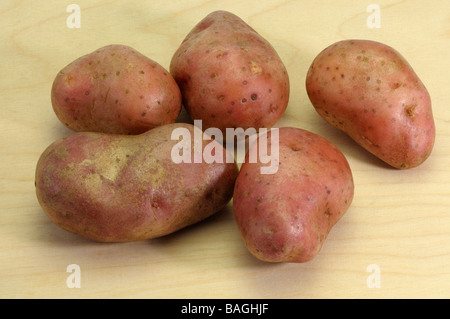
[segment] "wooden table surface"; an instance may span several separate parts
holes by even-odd
[[[73,13],[66,11],[69,1],[2,1],[0,8],[1,65],[0,96],[2,115],[0,122],[0,297],[5,298],[437,298],[450,298],[450,94],[449,85],[450,63],[450,3],[446,0],[433,1],[409,0],[397,1],[381,0],[372,2],[380,8],[378,25],[370,1],[293,1],[275,0],[217,1],[195,0],[109,1],[75,0],[80,9],[80,28],[66,20]],[[160,239],[120,244],[104,244],[92,242],[62,230],[50,222],[37,202],[34,186],[35,167],[40,154],[54,140],[72,133],[57,120],[50,103],[50,88],[56,73],[74,59],[107,44],[118,43],[131,46],[168,68],[172,55],[191,28],[209,13],[219,9],[231,11],[239,16],[272,43],[287,67],[291,82],[291,96],[287,111],[277,125],[300,127],[322,135],[340,147],[351,165],[355,182],[355,196],[351,207],[330,233],[319,255],[311,262],[300,264],[276,264],[261,262],[249,254],[236,227],[231,205],[215,216],[201,223]],[[391,169],[353,143],[350,139],[327,124],[317,115],[307,97],[304,83],[307,70],[313,59],[322,49],[338,40],[362,38],[380,41],[392,46],[403,54],[424,82],[432,98],[437,133],[435,146],[430,158],[419,167],[403,171]],[[72,272],[71,264],[80,267]]]

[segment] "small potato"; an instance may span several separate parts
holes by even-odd
[[[346,159],[339,149],[319,135],[297,128],[284,127],[279,129],[279,168],[275,174],[261,174],[261,168],[265,165],[260,161],[249,162],[252,152],[256,152],[255,144],[259,146],[258,139],[250,148],[236,181],[233,198],[233,208],[237,224],[247,247],[254,256],[261,260],[271,262],[307,262],[317,255],[331,229],[347,210],[352,202],[354,191],[352,172]],[[274,149],[274,141],[269,148]],[[274,133],[270,130],[269,136]]]
[[[204,161],[197,163],[193,161],[176,164],[173,159],[172,153],[178,154],[178,140],[172,140],[172,134],[175,129],[183,129],[193,137],[194,131],[199,129],[190,124],[179,123],[161,126],[139,135],[118,135],[90,132],[77,132],[50,145],[41,155],[36,168],[36,191],[37,197],[44,211],[55,224],[72,233],[100,242],[119,242],[141,240],[167,235],[191,224],[196,223],[221,210],[231,199],[238,170],[235,162],[219,161],[208,164]],[[223,146],[214,141],[203,140],[199,145],[204,148],[214,146],[217,151]]]
[[[51,92],[51,99],[54,111],[61,122],[74,131],[87,131],[122,134],[139,134],[158,126],[175,122],[181,110],[181,93],[171,74],[160,65],[132,48],[124,45],[110,45],[101,48],[74,61],[60,71],[54,80]]]
[[[173,56],[170,66],[170,71],[181,89],[184,105],[188,113],[193,120],[202,120],[205,128],[213,127],[222,130],[224,137],[226,128],[270,128],[279,120],[285,111],[289,98],[289,78],[285,67],[279,56],[271,44],[241,19],[232,13],[224,11],[216,11],[209,14],[191,30]]]
[[[346,133],[365,149],[395,168],[404,169],[418,166],[428,158],[434,145],[435,129],[430,97],[424,85],[404,58],[392,48],[382,43],[366,40],[346,40],[335,43],[324,50],[313,60],[306,78],[306,87],[308,95],[317,112],[329,123]]]

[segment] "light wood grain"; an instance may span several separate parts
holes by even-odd
[[[381,28],[369,29],[366,24],[368,2],[352,0],[340,1],[220,1],[137,1],[73,1],[81,6],[81,29],[70,29],[66,26],[67,2],[55,1],[3,1],[0,10],[2,74],[0,78],[0,97],[2,112],[0,122],[0,298],[107,298],[111,297],[140,298],[389,298],[450,297],[450,94],[448,87],[450,40],[450,3],[445,0],[433,1],[371,1],[381,6]],[[207,14],[218,9],[229,10],[240,16],[271,42],[286,64],[291,80],[291,99],[286,113],[277,125],[301,127],[322,135],[340,147],[349,160],[355,179],[355,198],[349,211],[332,230],[321,252],[313,261],[302,264],[270,264],[259,261],[249,255],[237,230],[230,204],[224,211],[204,222],[161,239],[123,244],[104,244],[94,243],[66,232],[51,223],[40,208],[34,193],[34,170],[39,155],[53,140],[72,133],[59,123],[51,108],[49,93],[54,76],[64,66],[76,58],[106,44],[117,43],[130,45],[168,68],[172,55],[188,31]],[[404,171],[391,169],[358,147],[345,135],[328,126],[314,111],[306,95],[304,84],[306,72],[315,55],[332,42],[349,38],[363,38],[377,40],[393,46],[405,56],[426,85],[432,97],[437,133],[436,143],[431,157],[420,168]],[[67,268],[69,264],[78,264],[81,270],[81,288],[67,288]],[[367,266],[379,265],[381,288],[369,288]]]

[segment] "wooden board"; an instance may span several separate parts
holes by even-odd
[[[179,1],[74,1],[80,8],[80,28],[76,27],[66,10],[69,2],[54,1],[3,1],[0,10],[2,74],[0,78],[0,97],[2,113],[0,126],[0,297],[5,298],[381,298],[449,298],[450,294],[450,97],[448,85],[450,70],[450,3],[446,0],[433,1],[433,5],[423,1],[376,1],[380,9],[380,25],[373,18],[369,1],[284,1],[280,0],[212,1],[199,0]],[[341,148],[352,168],[355,181],[355,196],[351,208],[332,230],[319,255],[310,262],[302,264],[275,264],[260,262],[248,253],[238,232],[230,204],[224,211],[202,223],[160,239],[122,244],[99,244],[70,234],[51,223],[38,204],[34,188],[34,173],[37,160],[44,149],[56,139],[72,133],[56,119],[50,104],[50,88],[56,73],[74,59],[107,44],[117,43],[129,45],[168,68],[173,53],[190,29],[207,14],[218,9],[228,10],[238,15],[272,43],[285,63],[291,79],[291,97],[287,111],[277,125],[301,127],[324,136]],[[432,98],[437,131],[436,143],[431,157],[420,167],[404,171],[391,169],[357,146],[348,138],[324,122],[313,109],[307,97],[304,83],[307,70],[313,59],[323,49],[337,40],[362,38],[380,41],[394,47],[405,56],[426,85]],[[70,279],[80,273],[80,288],[70,288],[75,282]],[[79,272],[73,272],[69,265],[77,265]]]

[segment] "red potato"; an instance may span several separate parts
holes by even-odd
[[[275,174],[261,174],[261,167],[266,166],[261,161],[249,162],[250,153],[256,152],[257,141],[250,148],[245,161],[242,165],[235,186],[233,197],[233,208],[237,224],[247,247],[254,256],[261,260],[271,262],[306,262],[314,258],[319,252],[330,230],[349,208],[353,199],[354,187],[351,169],[346,159],[339,149],[321,136],[298,128],[279,128],[279,168]],[[271,144],[270,149],[276,149]]]
[[[285,111],[289,98],[289,78],[285,67],[279,56],[271,44],[237,16],[225,11],[216,11],[209,14],[191,30],[173,56],[170,66],[170,71],[180,88],[182,93],[184,105],[192,120],[202,120],[205,128],[214,127],[222,130],[224,137],[226,128],[269,128],[277,122]]]
[[[335,43],[323,50],[313,61],[306,78],[306,87],[308,95],[317,112],[329,123],[346,133],[361,146],[385,162],[398,169],[405,169],[418,166],[428,158],[434,145],[435,129],[430,97],[426,88],[407,61],[394,49],[382,43],[366,40],[346,40]]]
[[[172,152],[178,153],[178,140],[172,140],[173,131],[182,129],[189,133],[191,137],[185,141],[191,143],[195,130],[202,132],[191,124],[178,123],[161,126],[139,135],[118,135],[89,132],[78,132],[52,143],[41,155],[36,168],[36,193],[40,204],[51,221],[62,228],[77,235],[101,242],[120,242],[140,240],[163,236],[200,221],[219,211],[230,201],[238,171],[236,163],[224,160],[211,163],[188,161],[177,164],[173,161]],[[202,149],[212,146],[217,150],[223,147],[218,142],[203,139],[199,144]]]
[[[158,126],[175,122],[181,110],[181,93],[171,74],[159,64],[130,47],[123,45],[108,45],[77,59],[61,70],[54,80],[51,92],[51,99],[54,111],[61,122],[74,131],[89,131],[122,134],[139,134]]]

